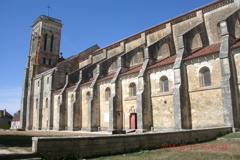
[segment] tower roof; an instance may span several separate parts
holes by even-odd
[[[60,25],[62,25],[62,24],[61,20],[54,18],[44,15],[41,15],[34,21],[32,26],[33,26],[40,21],[50,21],[56,23]]]

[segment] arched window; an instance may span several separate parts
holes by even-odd
[[[106,87],[105,94],[105,100],[108,101],[111,95],[111,91],[109,87],[107,89]]]
[[[48,35],[46,33],[44,36],[44,51],[46,51],[47,45],[47,41]]]
[[[200,72],[200,83],[202,87],[209,86],[211,86],[211,74],[209,68],[205,67],[201,69]]]
[[[74,101],[74,94],[72,94],[71,97],[71,103],[75,102]]]
[[[59,95],[58,100],[58,105],[60,105],[60,100],[61,100]]]
[[[160,78],[160,92],[169,92],[169,85],[168,78],[165,76],[164,76]]]
[[[90,99],[90,92],[87,92],[86,97],[86,102],[87,104]]]
[[[46,98],[46,108],[48,108],[48,98]]]
[[[43,64],[46,64],[46,59],[47,58],[43,57]]]
[[[49,65],[51,65],[51,59],[49,59],[48,64]]]
[[[129,96],[136,96],[137,91],[136,90],[136,84],[135,83],[131,83],[129,87],[130,92]]]
[[[54,51],[53,50],[53,46],[54,36],[52,36],[51,39],[50,52]]]
[[[36,109],[38,109],[38,99],[36,99]]]

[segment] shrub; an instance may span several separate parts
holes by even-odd
[[[10,127],[10,125],[2,125],[1,127],[0,125],[0,129],[9,129]]]

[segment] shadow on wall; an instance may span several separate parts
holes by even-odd
[[[10,147],[32,147],[32,137],[34,136],[29,136],[13,135],[0,135],[0,144]]]

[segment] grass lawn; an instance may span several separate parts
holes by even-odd
[[[190,145],[175,147],[165,148],[153,150],[148,150],[125,154],[95,158],[93,159],[98,160],[132,160],[140,160],[138,159],[145,160],[191,160],[240,160],[240,133],[232,133],[227,135],[219,138],[222,138],[220,139],[204,143]]]

